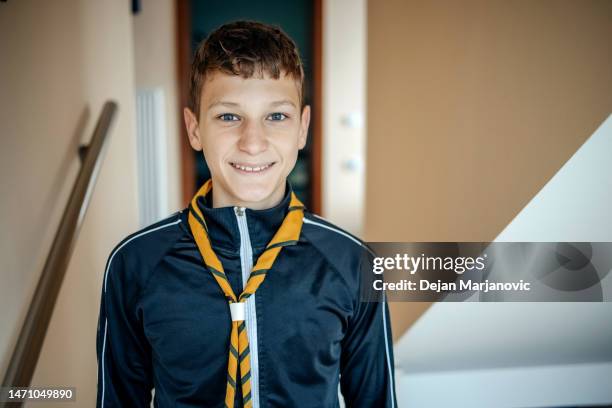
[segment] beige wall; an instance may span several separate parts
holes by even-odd
[[[121,0],[98,2],[83,0],[46,2],[24,0],[0,3],[0,87],[1,91],[0,108],[0,180],[3,190],[0,207],[1,225],[0,343],[1,373],[5,371],[14,342],[79,165],[76,149],[81,138],[88,141],[104,101],[112,98],[119,103],[119,113],[111,132],[110,145],[59,297],[32,384],[76,386],[77,407],[95,406],[96,376],[95,340],[103,269],[107,256],[118,241],[137,227],[134,103],[134,77],[132,37],[132,20],[129,4]],[[83,119],[87,119],[83,129],[78,128]],[[45,404],[50,407],[66,404]]]
[[[182,208],[180,175],[179,136],[178,131],[182,119],[179,108],[176,47],[176,19],[175,2],[171,0],[157,0],[144,3],[142,9],[133,19],[134,52],[135,64],[135,80],[137,88],[161,88],[165,94],[166,114],[167,153],[168,173],[168,204],[170,213]]]
[[[612,111],[612,1],[437,1],[375,0],[368,3],[367,157],[365,239],[372,241],[467,241],[492,240]],[[399,337],[427,304],[396,303],[391,305],[395,338]]]

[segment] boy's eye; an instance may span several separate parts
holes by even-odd
[[[269,121],[270,120],[275,121],[282,121],[286,119],[287,117],[288,116],[283,113],[278,112],[272,113],[268,116]]]
[[[225,113],[218,116],[216,117],[219,119],[223,121],[238,121],[239,119],[240,118],[236,115],[228,113]]]

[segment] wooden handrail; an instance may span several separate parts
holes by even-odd
[[[117,110],[117,103],[108,100],[104,105],[94,131],[90,144],[80,150],[82,165],[73,187],[31,302],[17,341],[3,381],[3,387],[29,387],[40,353],[62,282],[69,263],[70,257],[92,195],[93,189],[102,163],[102,159],[108,143],[108,132]],[[5,406],[1,401],[0,406]],[[16,406],[14,402],[10,406]]]

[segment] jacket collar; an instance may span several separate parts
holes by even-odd
[[[197,204],[204,216],[212,247],[216,249],[228,250],[234,252],[239,252],[241,243],[241,234],[238,221],[240,212],[237,207],[232,206],[213,208],[212,201],[213,187],[206,197],[201,197],[197,200]],[[292,190],[290,184],[286,182],[285,194],[280,203],[270,209],[256,210],[245,208],[243,216],[246,220],[251,246],[256,253],[258,249],[263,249],[273,237],[276,232],[280,227],[288,211]]]

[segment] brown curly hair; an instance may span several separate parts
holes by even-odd
[[[263,78],[264,73],[277,80],[283,72],[298,81],[300,104],[303,105],[304,85],[304,72],[302,62],[296,45],[292,39],[278,27],[253,21],[235,21],[221,26],[211,33],[197,48],[191,68],[189,91],[189,107],[199,118],[201,92],[207,74],[216,71],[232,75],[238,75],[244,78]]]

